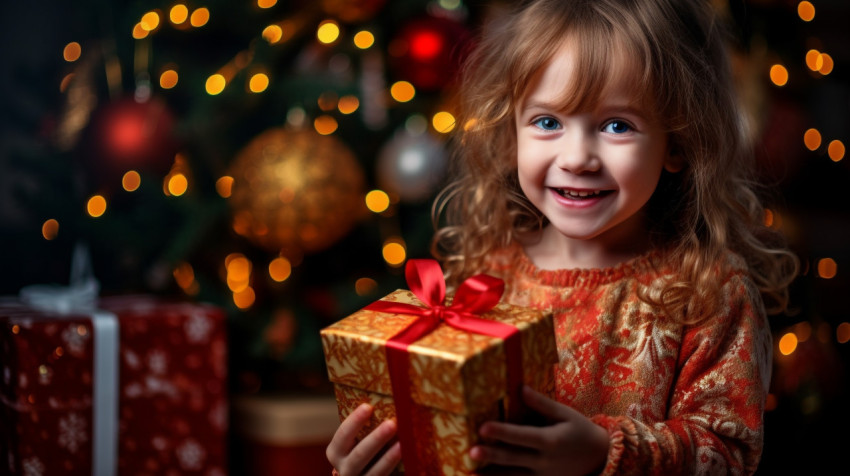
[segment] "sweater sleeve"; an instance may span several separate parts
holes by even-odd
[[[763,411],[769,383],[772,350],[771,337],[760,296],[753,283],[743,276],[734,275],[723,285],[727,306],[720,314],[693,326],[685,327],[677,364],[678,375],[671,393],[666,421],[655,423],[643,423],[624,416],[595,415],[592,420],[607,429],[610,435],[609,456],[602,474],[751,474],[756,470],[763,447]]]

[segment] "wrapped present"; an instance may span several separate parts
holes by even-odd
[[[402,448],[402,468],[409,474],[473,474],[477,468],[467,453],[478,440],[477,430],[481,423],[491,420],[523,421],[524,415],[520,393],[523,382],[545,394],[552,394],[554,385],[553,364],[558,362],[551,313],[499,303],[503,288],[502,281],[484,274],[470,278],[459,287],[450,304],[444,304],[445,284],[439,265],[434,260],[410,260],[406,270],[410,291],[398,290],[322,330],[321,335],[330,379],[334,384],[341,421],[364,401],[375,407],[371,421],[357,438],[362,438],[385,419],[397,417],[399,438]]]
[[[226,475],[228,415],[225,316],[221,309],[205,304],[167,301],[149,296],[103,298],[90,308],[71,305],[70,309],[45,310],[15,301],[0,302],[0,358],[3,374],[0,396],[2,400],[2,454],[7,460],[2,468],[14,474],[185,474]]]
[[[339,424],[337,405],[332,395],[304,397],[261,395],[244,395],[234,398],[234,409],[233,428],[238,437],[237,455],[234,455],[235,465],[246,474],[257,476],[330,476],[332,468],[324,452]]]

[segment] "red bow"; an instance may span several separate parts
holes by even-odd
[[[509,421],[519,421],[521,413],[522,359],[519,329],[506,323],[475,317],[491,309],[499,302],[504,289],[504,281],[491,276],[480,274],[467,279],[460,285],[450,306],[444,305],[446,287],[442,271],[438,263],[433,260],[409,260],[406,266],[405,275],[411,291],[424,303],[425,307],[405,303],[377,301],[369,305],[366,309],[388,313],[414,315],[419,317],[387,341],[386,352],[398,425],[398,436],[401,443],[405,472],[410,475],[418,474],[422,467],[416,449],[416,440],[414,436],[414,405],[410,396],[409,356],[407,349],[409,345],[436,329],[443,322],[452,327],[469,332],[503,338],[505,347],[507,380],[506,398],[507,402],[506,416]]]

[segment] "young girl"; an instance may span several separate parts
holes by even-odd
[[[796,260],[773,231],[763,225],[764,210],[753,189],[751,164],[719,26],[708,0],[533,0],[487,31],[466,65],[456,179],[437,206],[447,220],[435,238],[435,254],[441,258],[451,283],[482,271],[505,279],[507,302],[553,310],[559,358],[555,395],[545,396],[525,388],[525,403],[548,421],[543,427],[491,422],[480,426],[481,443],[469,452],[472,459],[509,474],[742,474],[755,472],[762,452],[764,404],[770,376],[772,346],[764,303],[781,312],[787,303],[787,287],[796,272]],[[341,474],[387,474],[401,459],[393,421],[386,421],[355,446],[354,437],[368,419],[371,409],[365,404],[343,422],[328,449],[328,458]]]

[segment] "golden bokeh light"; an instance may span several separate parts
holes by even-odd
[[[808,68],[813,71],[818,71],[823,65],[823,56],[819,51],[815,49],[810,49],[806,54],[805,61]]]
[[[820,133],[817,129],[811,128],[804,133],[804,143],[807,148],[812,151],[816,150],[820,147],[822,142],[822,138]]]
[[[846,322],[843,322],[837,326],[836,331],[836,337],[838,342],[842,344],[847,343],[850,339],[850,323]]]
[[[317,132],[322,135],[329,135],[336,131],[338,127],[338,122],[331,116],[327,115],[323,115],[318,117],[314,121],[314,127]]]
[[[155,11],[151,11],[143,15],[141,19],[140,24],[141,28],[148,32],[153,31],[159,26],[160,22],[160,17],[159,13]]]
[[[216,181],[215,187],[217,192],[221,197],[225,198],[229,198],[232,193],[232,189],[234,178],[230,176],[223,176]]]
[[[377,288],[377,282],[373,279],[364,277],[356,280],[355,285],[355,291],[357,295],[362,297],[370,295],[374,293]]]
[[[249,84],[249,90],[254,93],[259,93],[265,91],[268,87],[270,83],[269,77],[264,73],[257,73],[250,77]]]
[[[160,86],[164,89],[170,89],[174,88],[177,84],[179,79],[179,75],[176,71],[172,69],[168,69],[160,75]]]
[[[813,20],[815,16],[815,8],[813,4],[808,1],[801,1],[798,5],[797,10],[799,17],[804,21],[809,22]]]
[[[363,30],[354,35],[353,39],[355,46],[361,49],[367,49],[372,46],[375,42],[375,38],[373,34],[369,31]]]
[[[64,47],[63,52],[63,58],[68,62],[72,62],[76,61],[80,58],[81,54],[81,45],[77,42],[70,42]]]
[[[284,257],[278,257],[271,261],[269,265],[269,274],[272,279],[277,282],[282,282],[289,278],[291,274],[292,268],[290,261]]]
[[[834,140],[829,143],[827,151],[829,156],[832,161],[837,162],[843,159],[845,152],[845,147],[842,141],[838,140]]]
[[[96,218],[101,216],[105,213],[107,206],[107,202],[105,198],[101,195],[93,195],[87,202],[86,208],[89,215]]]
[[[233,300],[235,305],[240,309],[246,309],[252,306],[255,300],[255,294],[253,289],[250,286],[238,292],[233,292]]]
[[[784,66],[779,64],[774,64],[770,69],[769,75],[771,80],[775,85],[779,86],[783,86],[787,84],[789,77],[788,71]]]
[[[257,0],[257,5],[259,8],[266,9],[270,8],[276,5],[277,1],[278,0]]]
[[[53,219],[48,219],[43,223],[42,228],[42,236],[47,240],[51,240],[55,239],[58,233],[59,228],[59,224],[57,220]]]
[[[391,239],[384,244],[382,251],[384,260],[391,266],[397,267],[404,263],[406,259],[406,250],[403,244],[397,239]]]
[[[794,326],[794,332],[798,339],[799,343],[805,342],[811,337],[812,333],[812,328],[811,324],[807,321],[802,321]]]
[[[818,70],[822,75],[827,75],[831,73],[834,67],[834,62],[832,58],[829,54],[824,53],[820,55],[821,60],[820,64],[821,64]]]
[[[206,92],[211,95],[217,95],[221,93],[224,89],[226,85],[226,80],[223,75],[219,74],[212,74],[207,80],[205,86]]]
[[[183,24],[188,18],[189,12],[187,6],[183,4],[176,4],[170,9],[169,14],[169,19],[173,24],[178,25]]]
[[[837,264],[834,259],[830,258],[823,258],[818,261],[817,268],[818,276],[825,279],[831,279],[835,277],[837,273]]]
[[[795,351],[797,347],[798,343],[798,339],[796,335],[792,332],[788,332],[781,337],[778,344],[779,350],[782,355],[789,355]]]
[[[190,24],[194,27],[201,27],[207,24],[210,18],[210,13],[208,9],[204,7],[202,7],[193,11],[190,17]]]
[[[407,102],[411,100],[415,97],[415,90],[414,86],[410,83],[406,81],[398,81],[391,86],[390,93],[393,99],[397,101],[402,103]]]
[[[268,26],[263,30],[262,34],[262,38],[266,40],[270,44],[275,44],[281,41],[283,35],[283,31],[281,27],[273,24]]]
[[[432,125],[436,131],[442,133],[446,133],[450,132],[455,128],[456,122],[455,117],[451,113],[444,111],[440,111],[435,114],[432,118]]]
[[[134,170],[130,170],[123,175],[122,180],[122,185],[123,189],[129,192],[135,191],[139,188],[141,179],[139,173]]]
[[[133,29],[132,34],[133,38],[136,39],[141,39],[145,38],[149,35],[149,31],[143,28],[141,23],[136,23]]]
[[[330,44],[336,41],[340,35],[340,29],[338,24],[332,20],[325,20],[319,26],[317,32],[317,38],[321,43]]]
[[[75,77],[75,73],[68,73],[68,74],[64,76],[60,83],[60,92],[64,93],[65,92],[66,92],[71,82]]]
[[[765,226],[770,228],[771,227],[775,224],[774,212],[773,211],[769,209],[765,209],[764,212],[764,224]]]
[[[351,95],[347,95],[340,98],[338,104],[338,110],[343,114],[350,114],[354,112],[358,109],[360,104],[359,99],[355,96]]]
[[[185,175],[181,173],[176,173],[168,178],[167,188],[169,193],[173,196],[181,196],[187,191],[188,187],[188,181]]]
[[[365,200],[368,209],[375,213],[381,213],[387,210],[390,204],[390,199],[387,193],[381,190],[372,190],[366,194]]]

